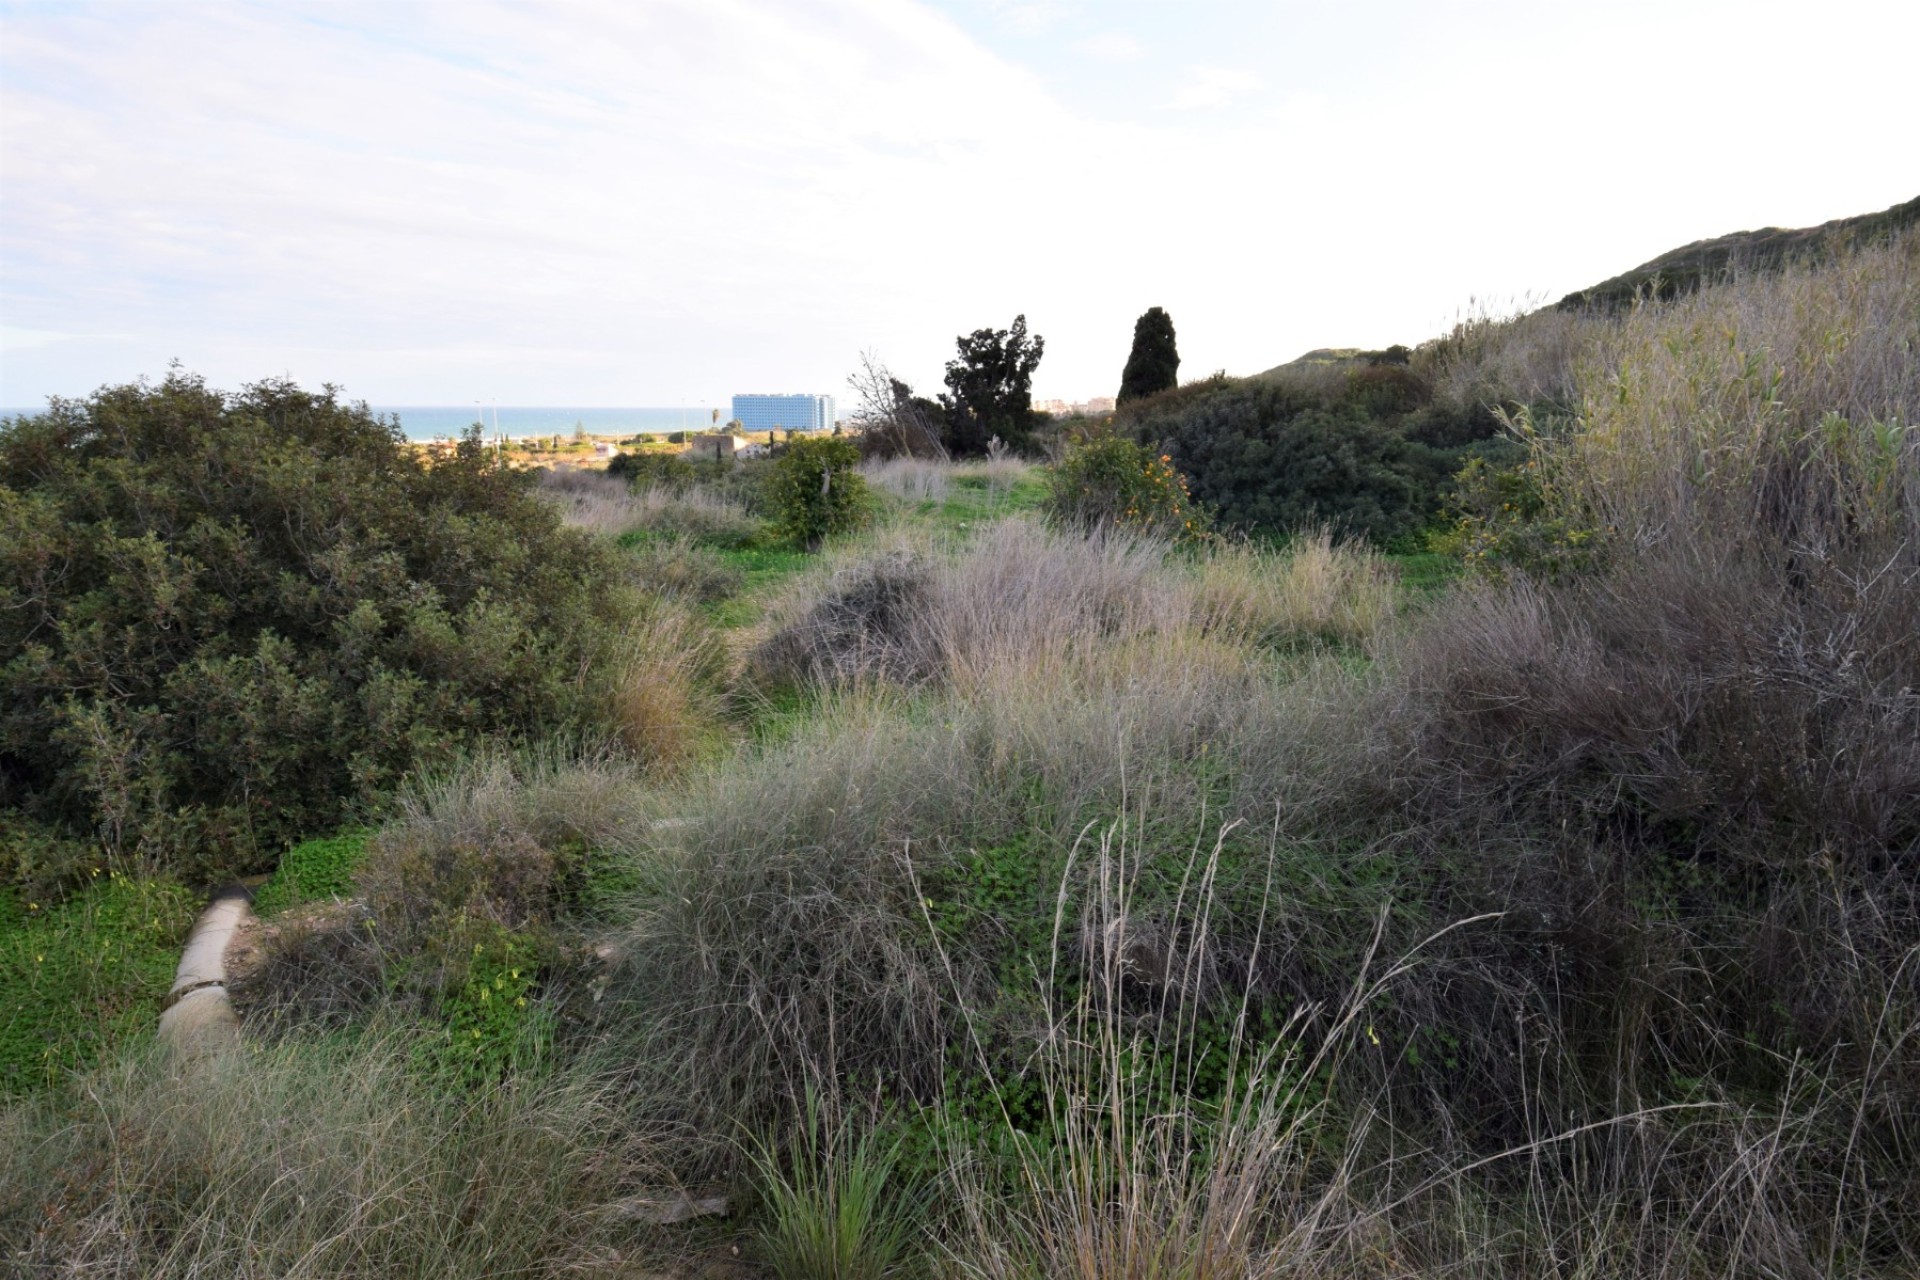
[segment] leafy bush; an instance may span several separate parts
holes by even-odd
[[[1114,526],[1175,542],[1189,542],[1205,535],[1205,516],[1191,501],[1186,478],[1173,469],[1169,456],[1155,454],[1129,439],[1108,435],[1073,448],[1049,470],[1048,512],[1059,523],[1091,531]]]
[[[204,878],[257,869],[298,833],[340,826],[354,801],[492,734],[538,734],[599,717],[594,660],[625,605],[610,552],[571,530],[473,435],[430,464],[363,407],[267,381],[226,396],[177,371],[162,384],[115,386],[0,429],[0,805]]]
[[[1222,524],[1240,529],[1285,531],[1325,525],[1380,541],[1421,527],[1434,505],[1417,485],[1405,439],[1356,405],[1320,402],[1318,397],[1279,382],[1215,380],[1142,401],[1121,423],[1139,440],[1162,451],[1191,482],[1193,495],[1214,512]]]
[[[850,531],[863,525],[871,514],[866,483],[857,470],[861,456],[855,443],[842,437],[822,436],[790,440],[767,480],[767,500],[778,533],[796,544],[815,549],[828,535]]]
[[[623,480],[636,487],[650,485],[676,492],[683,490],[696,481],[695,467],[682,454],[649,452],[617,453],[608,463],[605,474]]]
[[[1433,539],[1437,548],[1460,556],[1469,567],[1498,578],[1516,570],[1541,579],[1559,579],[1598,568],[1608,548],[1607,531],[1593,527],[1591,515],[1569,516],[1563,504],[1552,504],[1537,461],[1526,461],[1505,469],[1489,466],[1483,458],[1473,458],[1457,476],[1455,502],[1460,512],[1453,527]]]

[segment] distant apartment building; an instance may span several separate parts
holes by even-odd
[[[747,394],[732,396],[732,417],[745,432],[763,432],[775,430],[827,431],[833,428],[836,418],[835,399],[831,396],[803,394]]]

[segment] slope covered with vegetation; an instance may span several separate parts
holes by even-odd
[[[779,1266],[779,1275],[1404,1277],[1413,1275],[1910,1276],[1920,1264],[1920,648],[1920,436],[1920,241],[1906,237],[1617,314],[1556,312],[1465,326],[1416,352],[1263,383],[1202,383],[1131,403],[1093,468],[896,460],[864,469],[876,518],[811,555],[775,544],[750,468],[634,489],[600,477],[548,481],[541,493],[649,598],[650,642],[608,689],[611,729],[493,745],[407,777],[369,835],[326,845],[285,878],[346,899],[280,916],[246,985],[247,1069],[179,1075],[131,1047],[97,1070],[9,1107],[0,1130],[0,1232],[17,1266],[163,1275],[568,1274]],[[1276,542],[1140,533],[1142,503],[1184,501],[1153,440],[1204,501],[1215,456],[1247,473],[1216,492],[1263,501],[1252,443],[1469,420],[1495,406],[1513,426],[1509,456],[1485,455],[1446,519],[1459,574],[1440,589],[1412,589],[1403,559],[1323,531]],[[730,1193],[735,1216],[717,1225],[644,1226],[634,1206],[681,1188]],[[1408,456],[1383,446],[1334,497],[1389,493]]]

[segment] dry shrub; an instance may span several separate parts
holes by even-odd
[[[516,757],[498,752],[477,755],[447,773],[419,778],[400,796],[397,815],[371,839],[356,879],[374,927],[366,933],[391,963],[415,970],[427,988],[441,990],[459,982],[474,942],[492,938],[504,929],[538,928],[552,921],[560,893],[580,874],[586,853],[629,849],[645,819],[644,790],[629,761],[609,753],[550,748]]]
[[[748,671],[762,683],[842,683],[876,676],[905,683],[921,682],[936,673],[938,660],[919,624],[927,609],[932,569],[923,556],[904,547],[836,563],[823,584],[808,582],[802,595],[791,592],[775,613],[788,617],[748,653]]]
[[[1735,281],[1665,305],[1644,307],[1600,331],[1576,363],[1576,424],[1566,439],[1542,441],[1534,454],[1567,516],[1583,516],[1636,550],[1666,541],[1714,546],[1772,545],[1822,555],[1851,545],[1909,543],[1920,522],[1920,434],[1902,427],[1920,416],[1920,235],[1833,262]]]
[[[1517,308],[1505,315],[1483,306],[1455,324],[1446,336],[1422,346],[1415,355],[1415,368],[1431,381],[1435,402],[1462,414],[1482,406],[1568,404],[1574,396],[1576,363],[1616,321],[1608,315],[1542,309],[1529,312]]]
[[[543,473],[538,489],[559,507],[563,523],[613,538],[639,529],[726,545],[750,542],[762,532],[763,526],[738,499],[698,486],[676,488],[656,484],[632,489],[625,480],[599,472],[562,470]]]
[[[616,537],[641,526],[632,490],[624,480],[595,471],[563,469],[546,472],[540,476],[539,492],[558,507],[563,524],[608,537]]]
[[[1182,607],[1180,578],[1167,567],[1164,545],[1115,533],[1089,537],[1055,533],[1024,519],[999,521],[956,550],[906,545],[857,550],[834,565],[823,589],[818,580],[801,582],[772,612],[769,637],[751,655],[750,668],[765,681],[946,678],[963,686],[999,664],[1028,664],[1050,652],[1173,627]]]
[[[738,546],[750,544],[765,532],[765,524],[750,513],[744,502],[735,497],[698,486],[677,490],[660,486],[650,486],[636,491],[632,499],[636,522],[632,527],[663,534],[678,534],[717,545]]]

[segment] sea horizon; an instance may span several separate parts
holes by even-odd
[[[477,422],[487,438],[568,435],[580,429],[591,435],[664,435],[679,431],[705,429],[726,418],[729,408],[724,406],[479,406],[469,403],[465,405],[368,405],[370,411],[381,418],[398,418],[405,438],[412,441],[458,438]],[[0,407],[0,417],[29,416],[44,412],[46,405],[26,407]]]

